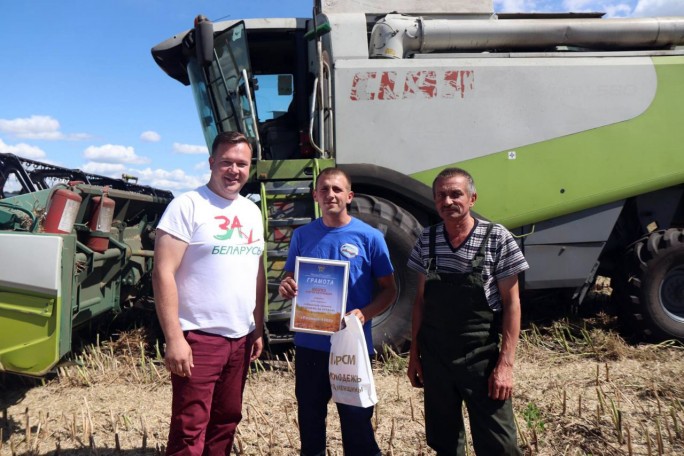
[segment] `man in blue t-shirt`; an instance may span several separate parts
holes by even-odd
[[[348,261],[350,265],[346,308],[349,314],[355,314],[363,325],[369,353],[373,353],[371,330],[371,319],[386,309],[396,297],[397,291],[387,246],[380,231],[349,215],[347,208],[353,197],[349,176],[339,168],[326,168],[319,174],[312,198],[320,205],[322,217],[296,230],[293,235],[285,268],[287,273],[280,285],[279,292],[284,298],[291,299],[297,294],[297,285],[293,277],[297,257],[305,257]],[[326,454],[326,427],[327,405],[332,395],[328,373],[328,361],[330,349],[330,336],[298,332],[295,336],[295,391],[298,404],[298,414],[301,444],[301,456],[317,456]],[[337,403],[341,426],[344,454],[358,456],[375,456],[381,454],[374,435],[371,422],[374,407],[363,408]],[[379,291],[373,298],[373,290],[376,283]]]

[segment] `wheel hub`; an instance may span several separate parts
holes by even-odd
[[[668,272],[663,281],[660,288],[660,301],[665,312],[672,318],[680,322],[684,322],[684,266],[678,266]]]

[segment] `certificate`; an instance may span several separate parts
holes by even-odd
[[[349,261],[327,260],[313,258],[297,257],[295,266],[294,279],[297,284],[297,296],[293,297],[290,326],[290,330],[295,331],[323,334],[332,334],[340,329],[341,319],[345,315],[349,270]]]

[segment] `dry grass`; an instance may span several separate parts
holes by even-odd
[[[611,317],[599,314],[592,319],[576,323],[560,320],[541,326],[530,325],[523,333],[518,354],[514,405],[519,431],[519,442],[527,454],[550,455],[635,455],[684,454],[684,367],[681,344],[629,345],[610,328]],[[170,385],[157,348],[146,345],[143,330],[123,333],[116,341],[97,342],[83,350],[71,365],[63,366],[54,378],[40,382],[8,376],[0,377],[0,433],[0,455],[162,454],[165,443],[170,409]],[[275,359],[257,362],[250,373],[244,399],[244,415],[236,441],[236,453],[247,455],[296,455],[299,447],[291,354],[284,354]],[[377,439],[384,454],[395,455],[435,454],[426,447],[423,426],[423,391],[411,388],[405,376],[406,358],[388,350],[374,368],[380,402],[374,420]],[[331,455],[342,455],[338,420],[332,403],[329,407],[328,442]]]
[[[683,407],[684,385],[681,381],[684,370],[682,344],[673,342],[656,345],[629,345],[616,333],[608,330],[572,325],[565,321],[555,323],[541,331],[534,327],[524,332],[521,343],[521,355],[516,367],[518,390],[515,402],[516,413],[523,443],[528,443],[535,454],[576,454],[634,455],[684,454]]]

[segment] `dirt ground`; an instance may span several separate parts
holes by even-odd
[[[562,319],[543,325],[526,324],[518,350],[514,407],[519,433],[519,443],[527,455],[633,455],[684,454],[684,376],[683,347],[680,343],[648,344],[627,344],[613,329],[613,318],[600,315],[572,322]],[[92,345],[80,353],[75,364],[60,368],[59,376],[39,382],[6,375],[0,376],[0,455],[108,455],[112,454],[135,455],[163,454],[170,412],[170,384],[154,346],[145,345],[142,331],[127,332],[115,340]],[[284,353],[275,359],[254,364],[244,396],[243,420],[239,428],[234,453],[241,455],[297,455],[299,446],[291,357]],[[425,445],[422,390],[412,388],[405,375],[406,356],[391,355],[374,366],[379,402],[374,419],[377,439],[384,455],[434,455]],[[329,455],[343,455],[336,411],[331,403],[329,408],[328,439]]]

